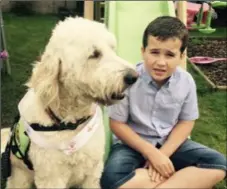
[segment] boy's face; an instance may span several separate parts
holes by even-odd
[[[165,83],[167,78],[169,78],[175,70],[178,65],[180,64],[183,57],[183,55],[180,51],[181,46],[182,42],[177,38],[171,38],[164,41],[157,40],[159,39],[150,35],[148,38],[148,43],[146,49],[142,48],[142,54],[144,61],[144,62],[146,69],[149,73],[154,81],[159,85],[161,85]]]

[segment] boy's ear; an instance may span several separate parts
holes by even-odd
[[[143,47],[141,47],[141,55],[144,60],[144,58],[145,48]]]
[[[142,45],[141,50],[141,56],[144,61],[146,58],[145,52],[146,50]]]
[[[181,53],[180,58],[183,59],[186,57],[186,51],[185,49],[183,53]]]
[[[187,55],[186,51],[186,49],[184,52],[180,54],[180,62],[179,60],[178,66],[184,65],[185,61],[186,53]]]

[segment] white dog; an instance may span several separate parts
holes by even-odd
[[[32,75],[27,85],[29,89],[18,105],[20,117],[19,122],[15,125],[11,134],[11,174],[8,178],[7,184],[7,188],[30,188],[34,181],[37,188],[67,188],[71,187],[94,188],[100,188],[99,182],[103,168],[105,147],[105,137],[102,114],[100,105],[110,105],[124,98],[124,90],[135,82],[137,78],[137,74],[133,68],[129,63],[117,56],[114,50],[116,44],[114,36],[109,32],[103,24],[81,18],[67,18],[66,20],[57,24],[41,58],[34,66]],[[1,132],[2,145],[3,151],[6,145],[6,137],[9,133],[4,128]],[[15,154],[19,153],[18,148],[25,146],[28,144],[24,152],[21,149],[19,156],[25,159],[19,159]],[[25,132],[28,137],[29,142],[20,141],[20,138]],[[8,143],[10,146],[10,139]]]

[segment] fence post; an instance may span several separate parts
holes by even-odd
[[[187,1],[177,1],[177,16],[187,27]],[[187,52],[185,49],[185,57],[182,61],[181,65],[180,66],[185,69],[187,69]]]
[[[86,0],[84,2],[84,18],[86,18],[92,20],[94,19],[94,1]]]

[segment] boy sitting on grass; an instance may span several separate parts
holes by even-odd
[[[111,129],[115,135],[114,144],[104,170],[101,180],[102,189],[136,188],[211,188],[226,177],[226,158],[220,153],[203,145],[188,139],[195,124],[195,120],[199,117],[195,82],[190,74],[182,69],[178,66],[182,61],[188,40],[188,31],[184,24],[178,19],[174,17],[164,16],[157,18],[148,25],[144,32],[143,39],[142,55],[144,62],[137,64],[137,70],[140,76],[136,83],[126,91],[126,97],[119,103],[108,108]]]

